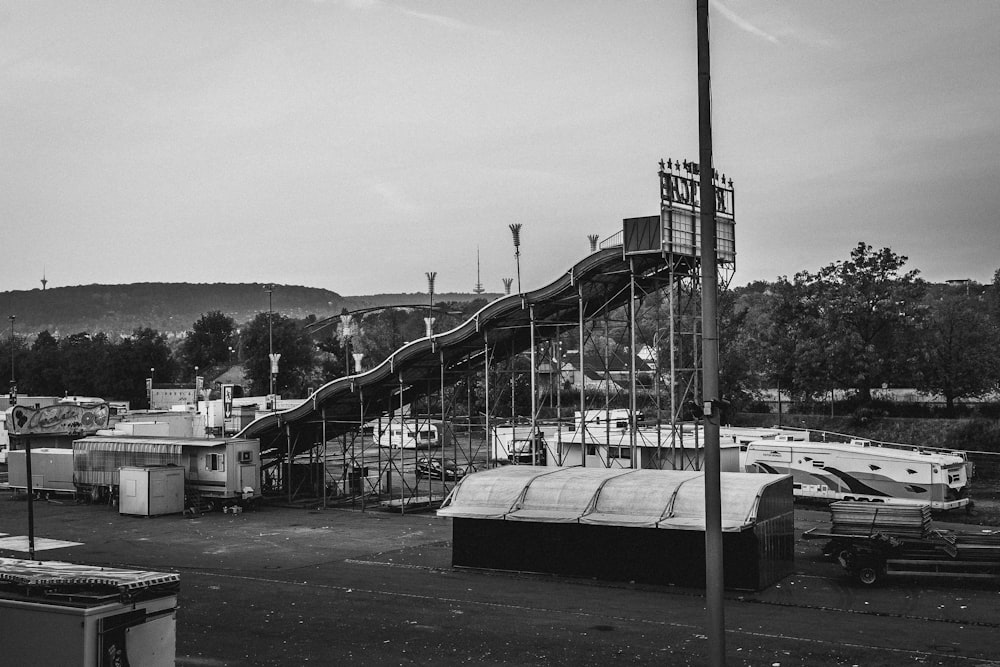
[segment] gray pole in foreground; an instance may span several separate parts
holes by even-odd
[[[702,306],[704,437],[705,465],[706,568],[706,592],[708,655],[710,666],[725,665],[725,630],[723,600],[724,581],[721,520],[721,502],[718,391],[719,352],[717,316],[717,259],[715,218],[716,214],[712,141],[709,30],[709,0],[697,0],[697,29],[700,171]]]

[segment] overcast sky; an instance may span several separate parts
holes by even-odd
[[[478,247],[486,290],[502,291],[502,278],[516,275],[509,223],[522,222],[522,285],[528,290],[550,282],[588,253],[587,234],[612,235],[626,217],[657,214],[660,158],[698,159],[695,0],[254,0],[169,2],[0,0],[0,291],[36,288],[44,272],[50,286],[144,282],[272,282],[328,288],[345,295],[427,291],[426,271],[437,271],[436,291],[470,291],[475,285]],[[786,276],[846,258],[858,241],[891,248],[930,281],[966,278],[989,283],[1000,264],[1000,6],[998,0],[803,1],[724,0],[711,2],[714,166],[735,181],[738,262],[734,285]]]

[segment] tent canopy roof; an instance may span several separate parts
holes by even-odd
[[[524,466],[504,466],[467,476],[455,487],[438,512],[439,516],[524,521],[595,524],[689,530],[705,530],[704,474],[698,471],[642,470],[573,467],[555,468]],[[754,473],[721,473],[722,524],[725,531],[738,531],[755,524],[760,497],[768,487],[785,479],[788,475],[769,475]]]

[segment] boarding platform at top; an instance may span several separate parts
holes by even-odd
[[[571,268],[543,287],[498,298],[452,329],[404,344],[373,369],[327,382],[295,407],[262,416],[246,426],[237,437],[260,438],[262,456],[267,451],[278,457],[300,454],[324,441],[359,429],[363,424],[400,410],[415,399],[434,393],[489,365],[515,356],[531,348],[533,340],[555,337],[559,332],[626,305],[638,290],[653,291],[674,281],[698,276],[702,244],[699,223],[697,165],[679,162],[660,169],[661,215],[623,219],[622,230],[604,240],[598,249],[574,264]],[[735,261],[732,186],[723,179],[716,183],[716,243],[719,266],[732,268]]]

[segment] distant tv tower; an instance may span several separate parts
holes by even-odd
[[[480,262],[479,249],[477,245],[477,280],[476,285],[473,291],[477,294],[482,294],[485,290],[483,286],[481,281],[480,266]]]
[[[502,279],[505,289],[505,294],[509,295],[511,292],[511,287],[513,282],[513,278],[504,278]]]
[[[590,245],[590,252],[592,253],[596,252],[599,238],[599,235],[595,234],[587,235]]]
[[[45,274],[44,268],[43,270],[43,277],[41,281],[43,292],[46,288],[47,282],[48,282]]]

